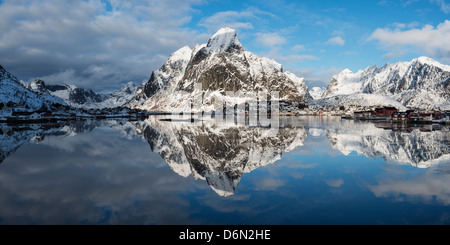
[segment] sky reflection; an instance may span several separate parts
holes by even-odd
[[[83,128],[64,127],[59,135],[45,135],[40,141],[27,141],[5,158],[0,166],[0,224],[446,224],[450,223],[450,163],[447,159],[448,131],[402,133],[376,128],[371,124],[364,124],[307,118],[297,123],[296,127],[269,134],[261,128],[199,124],[158,123],[154,120],[136,123],[124,122],[111,122]],[[228,142],[230,135],[234,137],[232,142],[244,142],[250,150],[246,153],[231,143],[224,152],[236,152],[224,155],[228,159],[216,167],[213,160],[221,157],[207,158],[211,149],[194,140],[215,138],[221,142]],[[392,160],[415,158],[403,157],[403,153],[414,152],[418,154],[417,150],[422,150],[421,155],[429,166]],[[401,146],[388,157],[378,149],[386,142],[402,142]],[[273,150],[282,154],[276,157],[254,158],[261,152]],[[440,153],[432,153],[433,147],[422,147],[421,142],[429,143],[432,138],[439,141],[433,144]],[[391,141],[399,138],[412,139],[408,145],[401,141]],[[249,142],[257,142],[263,146],[261,151]],[[227,181],[232,181],[231,189],[227,189]],[[226,168],[227,174],[216,172]],[[204,159],[210,162],[199,162],[195,159]]]

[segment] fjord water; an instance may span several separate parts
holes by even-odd
[[[209,117],[190,120],[152,116],[143,121],[121,121],[111,120],[71,122],[56,126],[40,125],[10,126],[1,124],[0,184],[0,224],[247,224],[450,224],[450,129],[443,125],[394,125],[348,120],[337,117],[281,117],[276,128],[271,124],[253,124],[247,120],[225,121]]]

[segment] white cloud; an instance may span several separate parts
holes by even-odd
[[[286,39],[276,33],[257,33],[256,36],[256,40],[263,45],[268,47],[280,45],[286,43]]]
[[[393,59],[398,58],[402,56],[407,54],[407,51],[403,50],[394,50],[390,52],[384,55],[383,54],[383,59]]]
[[[290,72],[292,72],[298,76],[301,77],[305,78],[305,81],[308,87],[308,88],[319,87],[327,87],[333,76],[337,74],[343,70],[343,68],[337,67],[332,66],[325,70],[326,69],[308,68],[300,68],[294,69]]]
[[[384,48],[395,51],[399,49],[412,48],[426,52],[428,56],[437,56],[450,62],[450,46],[448,42],[450,39],[450,21],[447,20],[435,27],[426,24],[422,29],[415,28],[407,30],[391,29],[378,29],[374,31],[368,39],[369,40],[377,40]]]
[[[264,180],[260,181],[259,180],[257,184],[255,184],[255,189],[258,190],[275,190],[285,184],[284,181],[283,181],[279,179],[269,178],[265,178]]]
[[[242,21],[242,19],[254,18],[255,17],[253,13],[248,11],[239,12],[237,11],[223,11],[225,12],[220,12],[202,20],[199,25],[206,27],[210,31],[215,31],[221,27],[229,27],[235,29],[253,29],[252,23],[248,21]]]
[[[344,184],[344,180],[340,179],[334,179],[332,180],[327,180],[325,181],[328,186],[337,188],[343,185]]]
[[[296,52],[301,52],[306,50],[305,46],[303,45],[296,45],[290,49],[293,51]]]
[[[338,45],[343,46],[345,44],[345,40],[339,36],[337,36],[332,38],[331,38],[326,42],[327,44]]]
[[[431,171],[425,172],[423,173],[425,174],[419,175],[412,179],[408,178],[403,178],[403,176],[399,176],[398,172],[394,171],[383,177],[383,179],[379,179],[374,185],[368,185],[369,190],[373,192],[376,197],[392,198],[392,200],[399,201],[410,201],[438,204],[448,206],[450,205],[450,187],[447,183],[450,181],[450,177],[447,173],[445,167],[438,166]]]
[[[444,0],[429,0],[433,3],[434,3],[438,4],[443,12],[448,14],[449,12],[450,14],[450,4],[446,3],[446,1]]]
[[[416,21],[409,23],[402,23],[396,22],[390,25],[391,26],[395,29],[397,29],[397,30],[409,28],[410,29],[415,28],[421,25],[420,24],[420,23]]]
[[[289,60],[293,62],[298,61],[300,62],[308,60],[318,60],[319,58],[313,55],[309,55],[305,54],[303,55],[291,55],[283,57],[282,59]]]
[[[276,18],[276,16],[268,12],[262,11],[256,8],[249,8],[242,11],[226,11],[218,12],[208,17],[204,18],[199,22],[199,26],[202,26],[208,29],[209,32],[213,32],[217,31],[220,27],[228,27],[232,28],[236,30],[241,29],[255,29],[252,23],[263,20],[262,16],[272,18]]]
[[[289,64],[293,64],[310,60],[318,60],[319,58],[313,55],[307,54],[297,54],[283,55],[281,52],[279,47],[275,47],[271,49],[269,53],[258,54],[262,57],[267,57],[275,60],[282,63],[283,64],[289,66]]]

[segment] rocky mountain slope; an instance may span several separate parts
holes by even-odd
[[[43,107],[46,108],[50,108],[57,104],[66,105],[66,103],[61,99],[55,96],[49,94],[36,92],[31,90],[27,88],[13,75],[0,66],[0,103],[7,104],[10,102],[20,105],[26,109],[33,110],[37,110]]]
[[[282,66],[275,61],[265,58],[261,58],[243,49],[235,31],[229,28],[222,28],[210,38],[207,44],[197,45],[192,49],[188,47],[184,47],[173,53],[165,64],[159,69],[153,72],[149,80],[143,88],[139,90],[131,101],[126,105],[133,107],[155,111],[211,111],[221,109],[224,104],[231,105],[242,103],[250,100],[267,99],[265,95],[278,91],[280,99],[299,101],[311,99],[303,78],[299,78],[289,72],[284,72]]]
[[[110,94],[98,94],[90,89],[78,88],[76,86],[64,84],[52,85],[45,84],[44,80],[36,79],[26,86],[30,89],[38,93],[48,95],[56,96],[64,100],[69,105],[73,107],[89,109],[92,108],[111,108],[119,106],[122,106],[132,98],[137,90],[137,86],[132,82],[127,83],[120,89]]]
[[[322,99],[339,98],[348,95],[369,94],[373,95],[377,98],[383,96],[388,100],[392,99],[409,108],[440,109],[450,109],[450,66],[444,65],[428,57],[420,57],[407,62],[400,62],[392,64],[386,64],[384,67],[372,66],[354,73],[347,69],[336,75],[332,79],[328,87],[322,95]]]

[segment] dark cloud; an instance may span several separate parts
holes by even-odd
[[[196,41],[197,33],[182,27],[190,21],[189,15],[193,10],[192,5],[200,1],[135,1],[131,3],[127,1],[62,1],[58,0],[22,1],[12,1],[6,0],[0,6],[0,64],[21,79],[28,81],[38,76],[49,78],[51,83],[63,82],[70,83],[83,87],[90,87],[96,90],[105,90],[117,88],[120,83],[131,81],[140,82],[149,78],[152,71],[160,67],[172,52],[185,45],[193,45]],[[55,78],[67,78],[67,81],[59,81]]]

